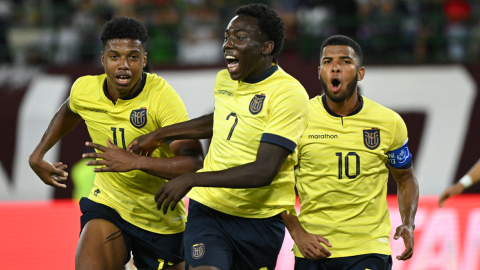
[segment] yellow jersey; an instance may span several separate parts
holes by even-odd
[[[213,209],[230,215],[248,218],[267,218],[278,214],[284,211],[294,211],[295,198],[294,185],[294,167],[296,163],[295,149],[307,125],[309,116],[308,103],[308,95],[301,84],[277,65],[273,64],[272,68],[260,77],[248,82],[232,80],[227,70],[222,70],[217,74],[214,90],[215,103],[213,133],[211,144],[204,162],[204,167],[199,172],[207,172],[224,170],[255,161],[260,142],[267,142],[281,146],[292,152],[287,158],[277,175],[269,186],[254,188],[238,189],[203,187],[195,187],[187,196]]]
[[[407,168],[411,166],[411,156],[408,150],[406,125],[400,116],[395,112],[359,95],[361,104],[355,111],[344,117],[335,114],[327,107],[325,95],[310,99],[310,122],[299,144],[299,161],[296,170],[296,184],[301,205],[299,220],[303,227],[310,233],[323,236],[329,240],[333,247],[329,249],[333,255],[329,258],[352,256],[371,253],[390,255],[391,251],[389,242],[391,226],[386,198],[388,174],[387,163],[396,168]],[[297,257],[303,257],[296,244],[293,251]]]
[[[128,99],[118,99],[115,103],[105,95],[107,87],[105,74],[97,76],[85,76],[76,80],[71,89],[69,106],[71,111],[79,115],[84,119],[93,142],[105,146],[107,138],[120,147],[126,148],[131,141],[139,136],[147,134],[159,128],[189,120],[185,107],[181,99],[174,89],[162,78],[154,74],[143,73],[140,86],[136,94]],[[149,231],[162,234],[172,234],[181,232],[185,230],[186,210],[182,200],[174,211],[169,211],[165,216],[156,209],[154,198],[156,192],[167,180],[151,175],[139,170],[134,170],[127,172],[104,172],[96,174],[94,186],[89,195],[89,199],[108,206],[116,210],[123,219],[136,226]],[[163,144],[161,148],[155,150],[152,156],[158,158],[167,158],[175,156],[168,144]]]

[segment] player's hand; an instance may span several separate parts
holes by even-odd
[[[102,153],[85,153],[81,156],[84,158],[100,158],[103,160],[94,160],[86,162],[86,165],[91,166],[106,165],[103,167],[93,169],[94,172],[125,172],[130,171],[135,169],[135,162],[137,158],[136,156],[117,146],[107,139],[107,143],[108,147],[103,146],[95,143],[90,142],[86,142],[86,146],[92,147],[98,150],[102,151]]]
[[[450,187],[441,194],[439,198],[438,203],[440,208],[443,207],[443,206],[445,202],[449,197],[461,194],[465,189],[464,185],[460,183],[456,183],[456,184]]]
[[[309,232],[303,231],[295,238],[295,242],[303,256],[308,259],[315,260],[327,258],[331,256],[331,252],[319,243],[322,243],[329,247],[333,247],[332,246],[327,239],[321,236],[308,233]]]
[[[128,151],[132,153],[147,156],[151,156],[154,150],[155,150],[160,147],[164,143],[156,139],[156,135],[155,131],[150,133],[145,135],[140,136],[135,139],[128,145],[127,150]]]
[[[34,160],[30,159],[29,162],[32,169],[45,184],[58,188],[66,188],[66,184],[60,184],[59,181],[64,181],[67,179],[68,173],[64,171],[68,166],[62,163],[63,162],[59,162],[52,164],[47,161],[42,159],[38,160]]]
[[[393,239],[398,240],[400,237],[403,238],[404,244],[406,249],[405,250],[401,255],[397,256],[396,257],[397,260],[406,260],[410,259],[413,255],[414,243],[414,232],[413,234],[414,228],[411,226],[406,225],[402,225],[398,227],[397,226],[396,231],[396,232]]]
[[[170,210],[174,210],[179,201],[183,199],[187,193],[191,190],[192,186],[188,183],[191,183],[191,179],[194,177],[195,173],[187,173],[171,180],[163,185],[156,193],[154,198],[157,205],[157,209],[159,210],[163,207],[163,214],[166,214],[170,204]]]

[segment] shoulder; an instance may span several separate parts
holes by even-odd
[[[382,105],[376,102],[375,102],[364,96],[362,96],[363,102],[363,107],[367,113],[372,114],[378,115],[384,117],[397,119],[395,118],[401,118],[399,114],[393,110]]]
[[[101,75],[91,76],[83,76],[78,78],[73,84],[71,90],[71,96],[74,96],[77,92],[81,92],[83,94],[87,94],[98,89],[99,87],[103,87],[104,82],[106,77],[106,73]]]
[[[156,96],[160,97],[166,95],[177,94],[173,87],[162,77],[157,75],[157,74],[146,73],[147,76],[144,90],[148,91],[150,97]]]

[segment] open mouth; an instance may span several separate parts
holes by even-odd
[[[129,83],[131,79],[131,76],[127,75],[119,75],[115,77],[116,80],[118,84],[125,85]]]
[[[233,72],[237,70],[239,65],[238,57],[237,59],[235,56],[227,55],[225,57],[227,64],[229,72]]]
[[[331,85],[331,90],[335,92],[336,92],[340,89],[341,83],[341,81],[339,79],[335,78],[333,80],[332,78]]]

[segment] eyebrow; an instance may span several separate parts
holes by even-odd
[[[233,29],[231,32],[238,32],[242,31],[249,32],[245,29]],[[226,28],[225,33],[230,32],[228,29],[227,30]]]
[[[341,56],[338,58],[343,59],[349,59],[353,60],[353,58],[349,56]],[[323,57],[322,60],[329,59],[333,59],[333,57]]]
[[[141,53],[141,51],[137,49],[133,49],[135,50],[132,50],[128,53]],[[119,54],[119,52],[115,50],[111,49],[107,50],[107,53],[111,52]]]

